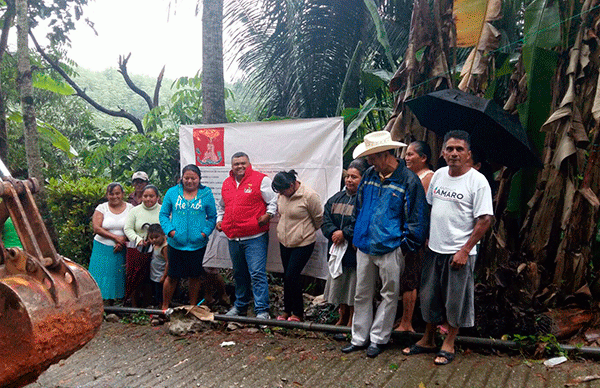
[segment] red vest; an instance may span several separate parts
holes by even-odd
[[[261,190],[261,182],[266,175],[256,171],[252,170],[251,166],[247,166],[244,177],[237,187],[233,173],[224,181],[221,194],[225,205],[225,211],[221,227],[228,238],[239,238],[253,235],[268,231],[269,227],[269,223],[263,226],[258,226],[258,218],[266,213],[266,204],[262,197]]]

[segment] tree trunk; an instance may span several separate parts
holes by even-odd
[[[205,0],[203,3],[203,14],[202,18],[203,28],[203,67],[202,74],[203,122],[208,124],[223,123],[227,121],[225,110],[225,100],[223,66],[223,44],[222,35],[223,13],[223,0]]]
[[[6,93],[2,87],[1,80],[0,83],[0,158],[6,163],[8,163],[8,140],[6,114]],[[2,20],[3,24],[0,40],[0,63],[2,63],[3,56],[6,51],[7,44],[10,27],[12,26],[15,15],[15,6],[14,1],[6,1],[7,9]]]
[[[24,132],[26,155],[29,177],[33,177],[37,178],[40,184],[43,184],[42,162],[40,153],[39,142],[39,136],[37,130],[33,97],[33,91],[30,60],[29,59],[28,36],[29,29],[28,20],[28,0],[17,0],[16,3],[18,33],[17,38],[18,82],[19,87],[24,128]]]

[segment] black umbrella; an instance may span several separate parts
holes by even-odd
[[[431,93],[406,102],[419,121],[421,125],[441,136],[452,130],[463,130],[470,133],[472,147],[482,152],[488,161],[495,162],[508,167],[518,168],[531,166],[542,167],[540,160],[534,147],[530,141],[517,118],[509,114],[492,101],[469,94],[456,89],[446,89]]]

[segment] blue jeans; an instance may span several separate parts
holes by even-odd
[[[255,314],[269,312],[269,293],[266,269],[268,242],[268,232],[262,235],[251,239],[239,241],[233,240],[229,240],[229,250],[232,262],[235,285],[235,293],[236,299],[234,304],[237,309],[245,312],[253,296],[255,306],[254,310]]]

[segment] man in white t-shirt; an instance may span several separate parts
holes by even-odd
[[[403,350],[404,355],[424,353],[437,353],[434,362],[437,366],[450,363],[455,357],[454,343],[460,327],[472,327],[474,323],[474,279],[473,275],[476,256],[476,246],[493,222],[493,210],[491,190],[486,178],[467,163],[471,156],[469,134],[463,131],[452,131],[447,133],[444,139],[443,156],[449,166],[439,169],[433,176],[427,194],[427,202],[432,206],[428,250],[423,266],[420,298],[423,318],[427,324],[423,338],[410,347]],[[435,345],[435,334],[437,325],[446,323],[448,327],[448,333],[439,352]]]

